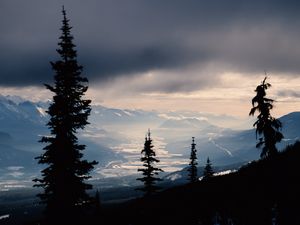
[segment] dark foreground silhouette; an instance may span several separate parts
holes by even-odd
[[[300,193],[300,186],[299,182],[300,178],[299,170],[300,164],[300,143],[298,142],[292,146],[270,158],[265,158],[251,163],[243,167],[237,172],[221,176],[212,177],[208,179],[173,188],[163,191],[151,196],[130,201],[120,204],[102,205],[98,202],[86,209],[80,220],[70,222],[63,222],[58,224],[79,224],[92,225],[96,224],[111,225],[149,225],[188,225],[197,224],[208,225],[212,224],[239,225],[269,225],[273,224],[284,225],[296,225],[300,224]],[[23,224],[45,224],[46,221],[27,218]],[[2,220],[0,224],[17,224],[9,219],[7,220]],[[41,219],[41,215],[36,217]]]
[[[111,224],[154,225],[167,224],[174,225],[201,224],[208,225],[212,224],[257,225],[277,224],[288,225],[293,225],[300,224],[300,197],[300,177],[299,173],[300,161],[300,143],[298,142],[271,158],[266,158],[249,164],[243,167],[237,172],[226,175],[214,177],[206,180],[167,190],[151,197],[135,200],[122,205],[117,206],[105,209],[105,217],[98,224]]]

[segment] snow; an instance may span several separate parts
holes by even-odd
[[[212,143],[218,148],[221,150],[222,150],[226,153],[231,157],[233,157],[233,156],[230,150],[218,144],[211,138],[209,139],[211,143]]]
[[[0,218],[0,220],[7,219],[11,216],[8,214],[4,214],[6,215],[1,215]]]
[[[169,180],[174,181],[178,179],[182,178],[182,175],[178,174],[172,174],[174,175],[170,175],[168,178]]]
[[[122,115],[120,113],[114,112],[114,114],[120,117],[122,117]]]
[[[123,113],[129,116],[133,116],[134,115],[130,112],[125,110],[123,110]]]
[[[224,170],[226,171],[222,171],[220,172],[214,173],[214,176],[220,176],[232,173],[236,171],[237,170]]]
[[[37,106],[36,108],[40,114],[41,116],[46,117],[47,115],[46,111],[42,108]]]
[[[5,192],[9,191],[13,189],[20,189],[25,188],[32,187],[32,181],[30,180],[21,180],[17,179],[19,180],[8,180],[0,181],[0,192]]]
[[[25,188],[26,186],[27,185],[17,184],[8,184],[4,185],[5,190],[6,189],[17,188]]]

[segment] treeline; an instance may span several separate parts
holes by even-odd
[[[118,206],[111,210],[107,210],[106,224],[118,224],[147,225],[153,224],[160,225],[166,224],[177,225],[193,225],[197,224],[208,225],[291,225],[300,224],[299,208],[300,196],[299,192],[300,188],[300,176],[299,172],[300,158],[300,143],[298,142],[293,145],[287,147],[284,151],[280,152],[273,157],[267,157],[244,166],[236,172],[225,175],[212,177],[209,179],[169,189],[153,196],[131,201]],[[114,220],[112,220],[114,214],[120,215]]]

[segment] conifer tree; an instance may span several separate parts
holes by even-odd
[[[256,129],[256,135],[263,136],[260,137],[256,147],[259,148],[263,146],[262,151],[260,156],[263,157],[271,156],[275,155],[278,151],[276,147],[276,143],[281,141],[283,137],[282,133],[279,131],[282,126],[281,122],[270,115],[270,111],[273,107],[273,99],[266,98],[266,90],[271,87],[271,84],[266,82],[267,77],[265,77],[261,84],[257,86],[256,91],[255,89],[256,95],[252,100],[252,108],[249,115],[253,116],[257,110],[259,114],[256,121],[253,125]]]
[[[91,110],[90,103],[92,101],[83,99],[83,97],[88,88],[87,83],[88,81],[86,77],[81,76],[82,68],[77,62],[77,54],[71,33],[71,28],[68,20],[66,16],[66,12],[63,7],[62,12],[63,16],[60,40],[57,51],[60,55],[60,59],[51,63],[53,69],[55,73],[54,78],[55,81],[53,86],[45,84],[46,88],[55,94],[47,112],[51,116],[47,125],[51,131],[51,135],[42,137],[40,142],[48,144],[44,148],[44,152],[41,156],[37,157],[38,163],[47,165],[47,167],[41,171],[42,175],[42,179],[35,179],[35,186],[41,187],[45,190],[38,195],[46,207],[45,211],[47,220],[54,224],[68,221],[71,225],[72,218],[76,220],[77,216],[81,215],[83,206],[91,200],[91,197],[85,192],[93,186],[84,182],[90,177],[89,173],[97,162],[90,162],[82,159],[85,146],[78,143],[77,130],[82,129],[88,124],[87,120]]]
[[[100,193],[98,189],[97,190],[95,196],[95,201],[96,211],[99,213],[101,211],[102,205],[101,207],[101,202]]]
[[[141,152],[142,155],[141,160],[143,163],[144,168],[140,169],[137,171],[142,172],[143,176],[142,178],[137,178],[137,180],[139,180],[143,182],[145,187],[139,188],[136,189],[139,190],[144,191],[145,195],[147,196],[151,195],[156,192],[160,189],[156,184],[157,181],[161,181],[161,179],[154,176],[158,175],[158,172],[163,172],[163,170],[159,168],[155,167],[154,163],[157,163],[161,161],[156,158],[156,154],[153,148],[150,130],[149,130],[145,138],[144,148]]]
[[[205,166],[203,174],[203,180],[206,180],[212,177],[214,173],[213,169],[212,168],[211,162],[208,156],[207,161],[206,166]]]
[[[194,141],[194,137],[192,137],[191,151],[190,160],[190,164],[189,162],[190,167],[188,169],[189,174],[188,174],[190,182],[192,182],[192,183],[197,181],[197,164],[198,166],[197,159],[197,154],[196,156],[197,151],[195,146],[196,146],[195,142]]]

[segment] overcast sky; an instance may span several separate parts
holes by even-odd
[[[90,80],[90,89],[88,95],[94,102],[109,106],[125,108],[138,108],[160,110],[194,110],[247,116],[255,87],[264,77],[265,69],[273,86],[269,94],[277,100],[275,113],[279,115],[300,109],[300,2],[287,0],[246,0],[84,0],[47,1],[37,0],[0,0],[0,7],[0,78],[1,94],[16,94],[35,99],[50,98],[50,93],[43,88],[43,83],[53,83],[53,75],[49,62],[58,59],[56,51],[61,24],[61,6],[65,5],[79,55],[78,60],[84,67],[84,74]]]

